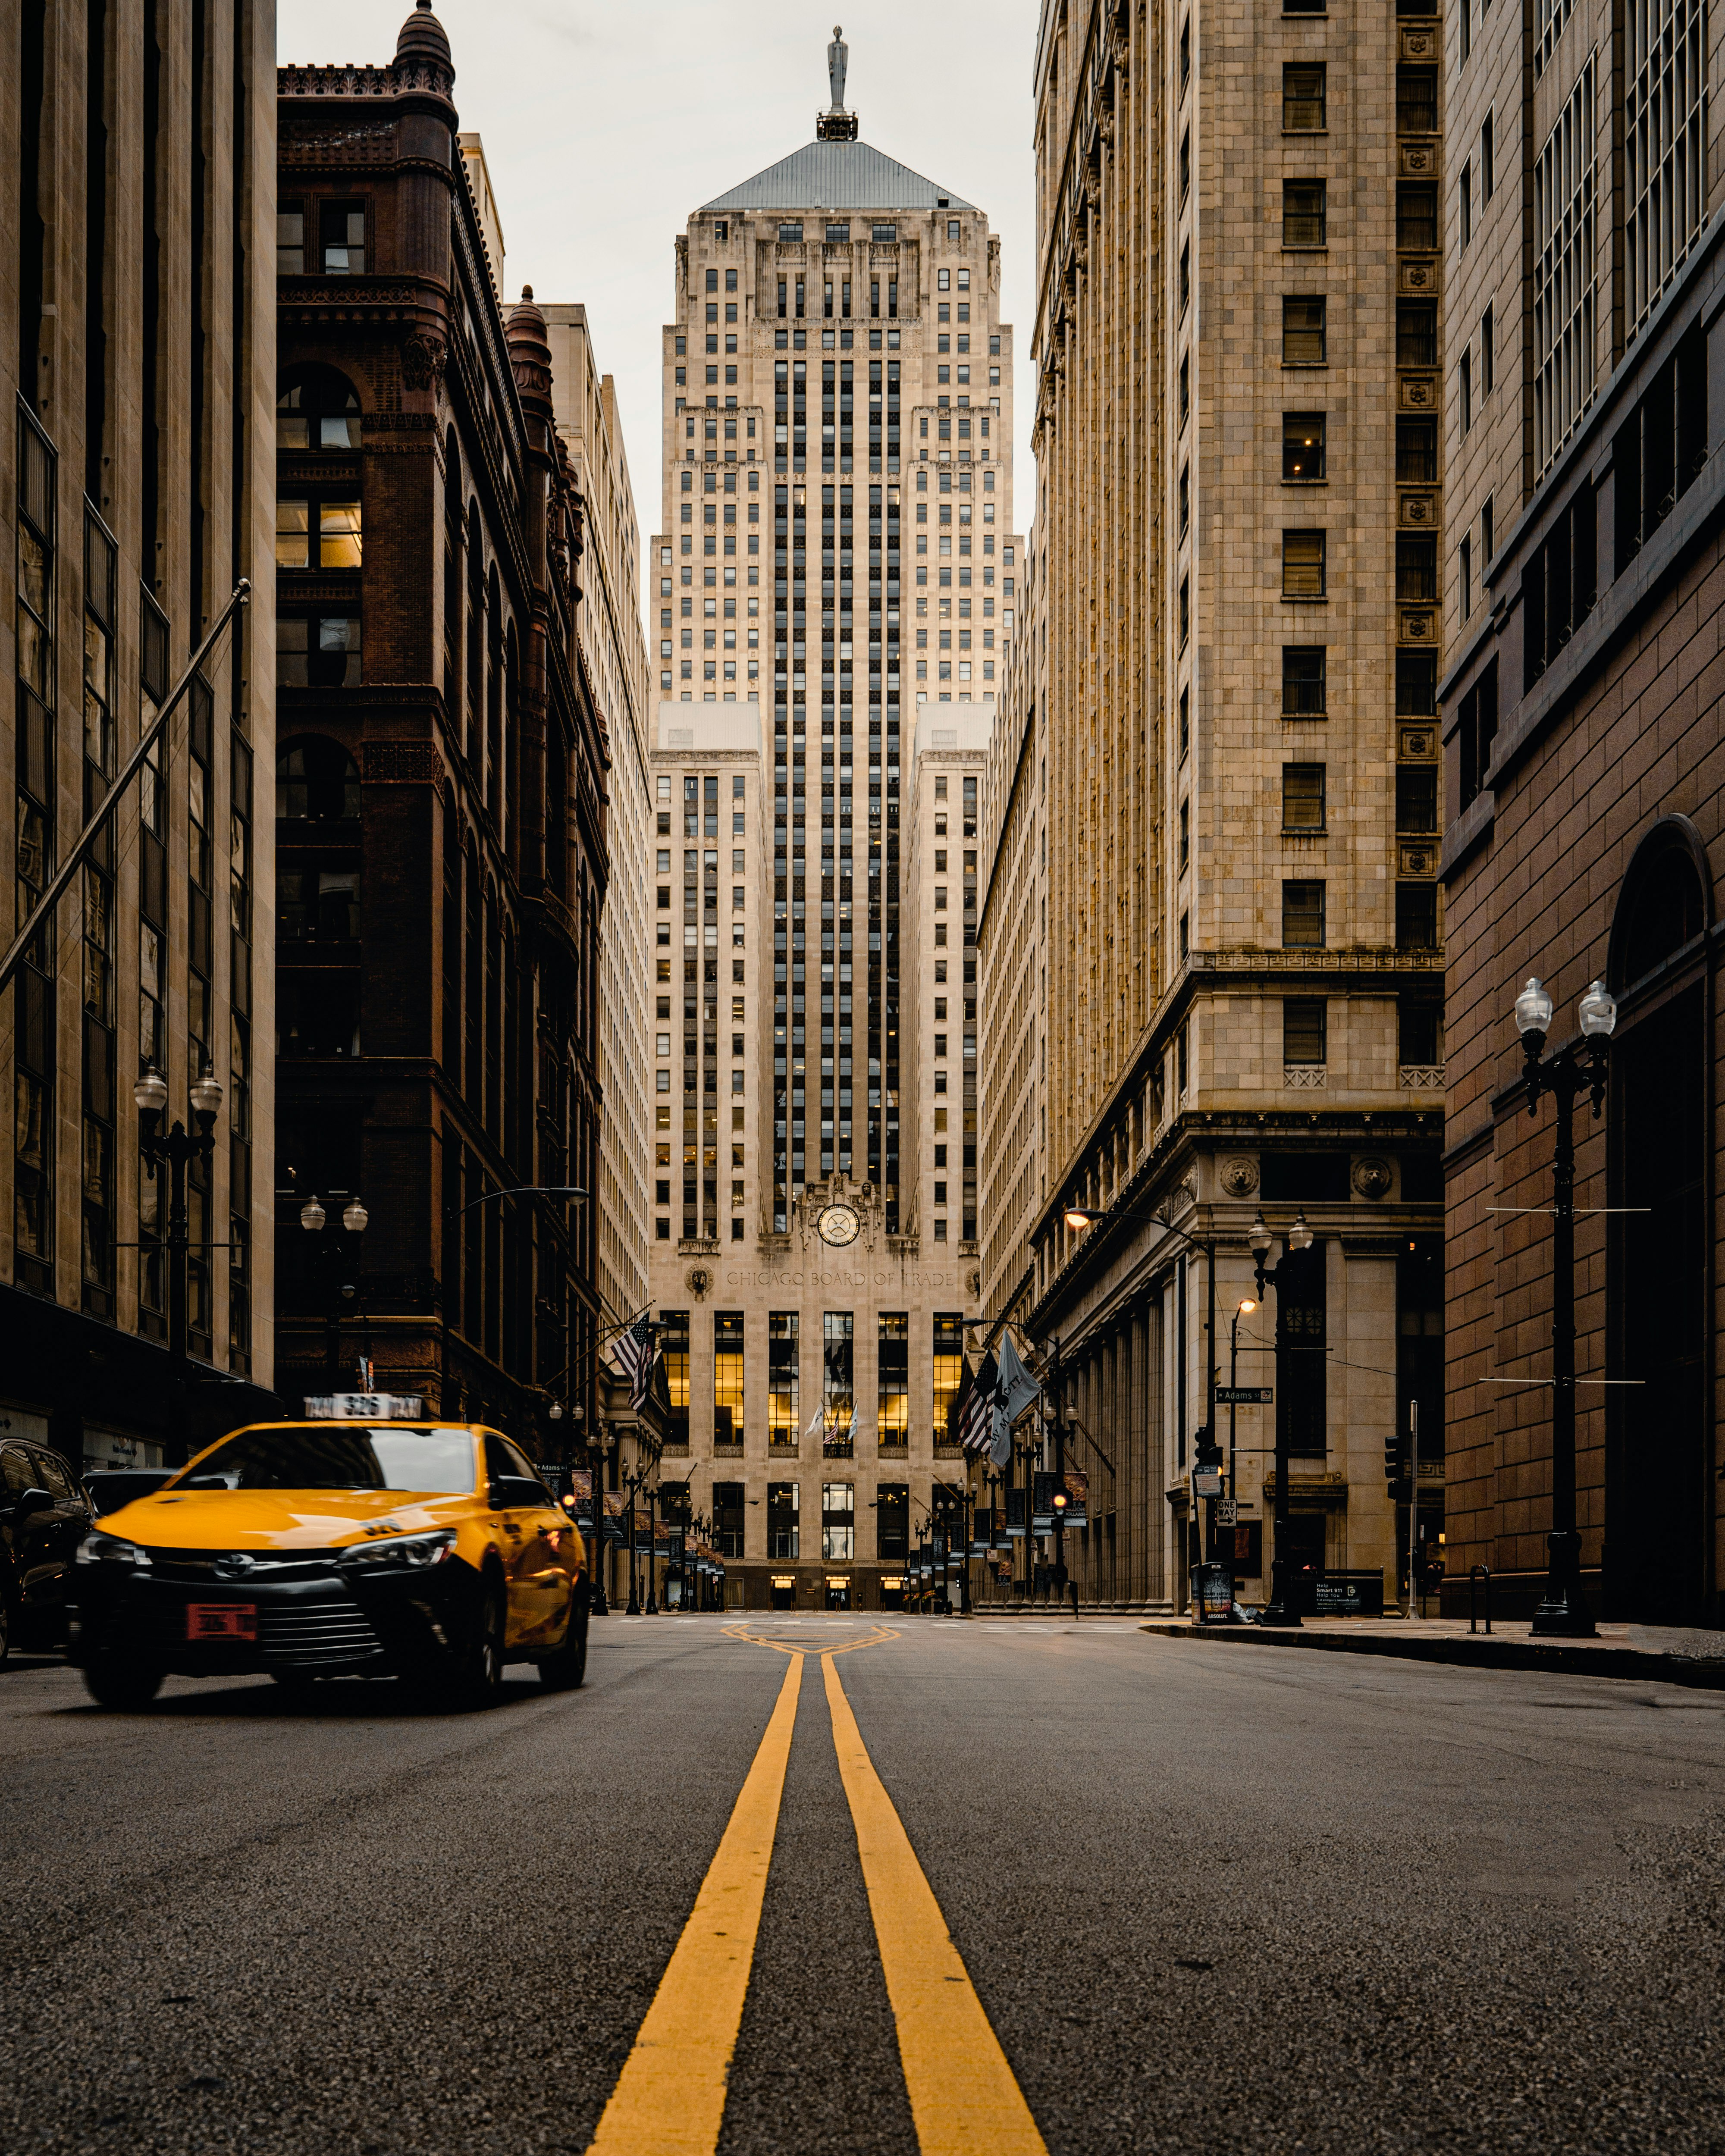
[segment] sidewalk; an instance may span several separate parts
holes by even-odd
[[[1146,1633],[1206,1644],[1343,1652],[1477,1667],[1532,1671],[1662,1681],[1725,1691],[1725,1632],[1615,1623],[1601,1625],[1592,1640],[1535,1639],[1527,1620],[1496,1621],[1491,1635],[1472,1634],[1464,1619],[1306,1619],[1298,1629],[1264,1628],[1255,1625],[1196,1625],[1184,1617],[1154,1619],[1140,1624]]]

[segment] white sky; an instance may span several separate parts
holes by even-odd
[[[658,522],[660,421],[660,332],[673,308],[674,241],[693,209],[813,138],[815,111],[828,102],[825,49],[838,14],[850,50],[845,103],[860,115],[862,138],[980,207],[1002,239],[1002,315],[1019,332],[1015,454],[1021,522],[1034,499],[1028,445],[1034,228],[1031,83],[1037,0],[877,0],[865,15],[823,0],[438,0],[436,12],[451,42],[460,126],[481,134],[504,230],[511,300],[527,282],[539,300],[586,303],[599,367],[616,376],[643,545]],[[387,62],[411,0],[279,0],[279,58],[300,63]]]

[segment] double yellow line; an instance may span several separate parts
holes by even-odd
[[[734,1634],[788,1655],[788,1666],[773,1713],[719,1847],[590,2146],[589,2156],[715,2156],[759,1925],[799,1697],[805,1652],[737,1628]],[[840,1774],[850,1810],[922,2156],[1046,2156],[1045,2148],[896,1811],[874,1768],[837,1673],[835,1656],[897,1635],[880,1629],[873,1635],[821,1654],[823,1676]]]

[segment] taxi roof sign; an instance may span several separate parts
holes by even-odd
[[[417,1420],[424,1418],[423,1396],[369,1393],[340,1393],[326,1395],[305,1397],[305,1410],[307,1419]]]

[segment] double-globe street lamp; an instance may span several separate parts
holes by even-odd
[[[308,1237],[315,1239],[314,1261],[326,1277],[326,1358],[328,1389],[332,1394],[339,1389],[341,1329],[344,1305],[357,1300],[361,1242],[369,1220],[368,1211],[357,1195],[352,1197],[340,1215],[339,1224],[330,1222],[324,1207],[315,1192],[300,1208],[300,1224]]]
[[[1617,1021],[1617,1004],[1599,980],[1594,980],[1578,1001],[1580,1037],[1546,1055],[1543,1051],[1554,1009],[1552,997],[1538,977],[1529,978],[1514,1001],[1514,1014],[1525,1057],[1520,1083],[1526,1090],[1529,1117],[1536,1116],[1541,1094],[1550,1093],[1557,1108],[1553,1165],[1552,1298],[1552,1527],[1548,1537],[1548,1573],[1545,1593],[1534,1614],[1531,1628],[1535,1635],[1588,1637],[1596,1630],[1580,1580],[1575,1457],[1574,1175],[1574,1105],[1582,1091],[1590,1092],[1593,1116],[1599,1118],[1605,1099],[1609,1042]]]
[[[1259,1617],[1261,1625],[1298,1628],[1301,1620],[1291,1589],[1291,1569],[1287,1543],[1289,1512],[1291,1419],[1286,1399],[1278,1404],[1274,1452],[1275,1492],[1273,1512],[1273,1544],[1271,1599]],[[1275,1239],[1260,1212],[1255,1214],[1248,1235],[1253,1253],[1257,1300],[1261,1303],[1266,1286],[1276,1284],[1286,1258],[1273,1268],[1264,1262]],[[1302,1255],[1312,1246],[1315,1238],[1300,1211],[1286,1236],[1286,1252]]]
[[[167,1132],[158,1132],[157,1122],[168,1101],[168,1087],[163,1075],[152,1064],[139,1077],[132,1089],[140,1121],[139,1145],[152,1180],[160,1165],[169,1173],[169,1201],[167,1244],[168,1266],[168,1347],[178,1375],[183,1377],[187,1354],[187,1275],[189,1247],[186,1172],[192,1160],[209,1158],[213,1152],[213,1129],[223,1100],[223,1090],[208,1063],[203,1075],[190,1089],[189,1101],[197,1131],[190,1133],[177,1118]]]

